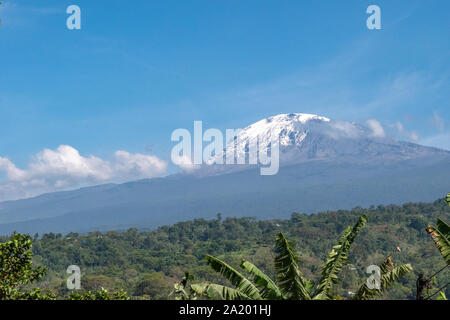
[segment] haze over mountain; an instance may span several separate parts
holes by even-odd
[[[0,203],[0,233],[7,234],[15,230],[19,232],[60,232],[120,229],[131,227],[149,228],[195,218],[213,218],[219,211],[225,216],[254,216],[258,218],[286,218],[293,212],[312,212],[393,203],[398,204],[411,201],[432,201],[443,196],[450,188],[450,151],[443,150],[395,140],[385,137],[383,130],[374,123],[369,122],[368,126],[306,114],[281,114],[257,122],[240,131],[233,143],[238,151],[237,156],[248,157],[248,145],[257,138],[267,143],[274,136],[280,140],[280,168],[278,174],[271,176],[262,176],[257,165],[204,165],[191,171],[166,177],[143,180],[121,184],[110,184],[70,191],[47,194],[34,198]],[[211,159],[212,162],[224,154],[219,154]]]

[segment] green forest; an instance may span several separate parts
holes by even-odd
[[[242,287],[243,283],[248,284],[247,290],[254,287],[245,279],[236,280],[237,271],[242,266],[253,275],[252,279],[257,284],[273,285],[275,289],[261,292],[279,294],[272,280],[278,277],[277,271],[285,267],[287,275],[291,270],[290,265],[279,259],[280,243],[286,243],[282,250],[287,250],[297,271],[293,278],[303,289],[315,283],[316,288],[326,287],[328,298],[347,299],[354,297],[369,274],[365,272],[369,265],[384,265],[388,262],[406,268],[394,280],[389,289],[373,298],[380,299],[416,299],[416,281],[419,274],[429,277],[441,270],[431,281],[423,295],[428,296],[446,285],[450,280],[450,268],[446,268],[445,251],[428,227],[439,221],[450,221],[450,208],[445,199],[440,199],[432,203],[412,203],[323,212],[315,214],[292,213],[290,220],[257,220],[253,218],[222,218],[220,213],[212,220],[198,219],[161,227],[151,231],[132,229],[122,231],[58,234],[32,235],[29,239],[29,253],[30,265],[25,266],[27,281],[13,280],[25,289],[39,288],[38,293],[48,292],[52,297],[75,299],[111,298],[152,299],[208,298],[200,293],[208,289],[207,284]],[[71,291],[67,289],[67,278],[71,275],[66,272],[68,265],[78,265],[81,270],[81,290]],[[344,237],[348,229],[348,249],[332,267],[338,266],[339,277],[335,278],[325,265],[334,259],[333,252],[340,250],[336,242],[346,245]],[[12,239],[11,246],[21,240],[26,241],[26,236],[0,237],[0,243],[6,243]],[[197,295],[187,292],[187,281],[195,285]],[[449,286],[433,299],[450,294]],[[328,282],[323,280],[324,273],[329,278]],[[358,231],[352,235],[351,226]],[[0,294],[3,285],[0,280]]]

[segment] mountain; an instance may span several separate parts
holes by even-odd
[[[391,162],[419,159],[428,163],[435,163],[450,156],[450,152],[443,150],[422,146],[417,144],[389,139],[360,124],[337,120],[333,120],[317,115],[297,113],[298,114],[282,114],[264,119],[253,124],[240,131],[237,135],[235,141],[228,144],[225,152],[210,159],[208,163],[212,163],[221,157],[225,158],[237,150],[234,158],[244,158],[248,161],[248,149],[250,144],[258,140],[262,146],[267,146],[273,137],[279,138],[280,150],[280,162],[283,166],[303,163],[313,161],[326,161],[350,163],[371,163],[375,162],[385,165]],[[227,173],[231,171],[247,170],[249,165],[206,165],[194,173],[201,176]]]
[[[195,170],[162,178],[136,181],[123,184],[111,184],[43,195],[34,198],[0,203],[0,234],[7,234],[13,231],[33,233],[58,232],[122,229],[131,227],[150,228],[196,218],[213,218],[219,211],[225,216],[254,216],[260,218],[288,218],[292,212],[312,212],[385,204],[399,204],[412,201],[432,201],[441,197],[450,190],[450,152],[407,142],[397,141],[384,137],[380,132],[359,124],[306,114],[281,114],[257,122],[240,131],[235,140],[230,143],[239,151],[231,156],[249,158],[249,145],[257,139],[265,146],[276,136],[280,142],[280,168],[276,175],[261,175],[259,165],[203,165]],[[231,150],[228,143],[226,150],[210,159],[209,164]]]

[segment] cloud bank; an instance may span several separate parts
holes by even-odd
[[[103,183],[113,182],[117,183],[140,179],[157,177],[165,174],[167,169],[167,163],[155,156],[136,153],[132,154],[123,150],[116,151],[110,160],[101,159],[92,155],[88,156],[82,156],[77,149],[67,145],[61,145],[55,150],[46,149],[35,155],[26,169],[20,169],[8,158],[0,157],[0,174],[5,174],[5,180],[0,183],[0,201],[17,199],[29,197],[44,193],[71,189]]]

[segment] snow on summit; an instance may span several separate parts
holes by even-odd
[[[286,151],[286,148],[297,148],[302,146],[304,141],[308,135],[315,131],[328,132],[332,133],[334,131],[329,127],[332,120],[318,115],[302,113],[293,113],[289,114],[281,114],[269,117],[252,124],[245,128],[239,131],[233,141],[228,141],[225,151],[225,158],[247,158],[250,145],[259,145],[259,152],[266,152],[268,147],[275,137],[277,139],[282,150]],[[212,164],[218,159],[223,158],[224,154],[220,153],[210,159],[207,163]],[[334,130],[341,131],[340,127]],[[349,122],[348,125],[352,126]]]
[[[298,144],[303,140],[307,133],[301,128],[307,123],[314,120],[324,122],[330,122],[330,119],[320,116],[311,114],[299,113],[294,113],[292,114],[281,114],[261,120],[247,127],[240,132],[237,137],[238,143],[241,141],[253,141],[259,137],[260,141],[266,142],[273,136],[280,136],[280,145],[285,146],[293,144]]]

